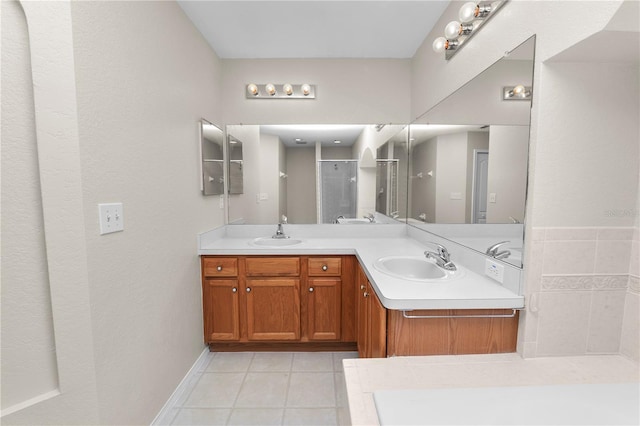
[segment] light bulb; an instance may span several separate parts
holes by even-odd
[[[283,89],[284,93],[288,96],[291,96],[293,93],[293,88],[291,84],[285,84],[283,85]]]
[[[474,20],[477,16],[479,8],[476,2],[466,2],[461,8],[459,12],[459,18],[462,23],[468,23]]]
[[[447,40],[447,39],[443,37],[439,37],[434,40],[434,41],[432,45],[433,50],[438,53],[444,52],[446,50]]]
[[[256,96],[257,96],[259,92],[258,88],[256,84],[255,84],[252,83],[247,85],[247,90],[251,95]]]
[[[451,21],[450,23],[446,25],[444,32],[446,40],[447,39],[456,39],[461,33],[461,25],[459,22],[455,21]]]
[[[525,93],[526,88],[522,85],[516,85],[513,89],[512,91],[514,96],[523,97]]]
[[[265,86],[266,93],[267,92],[270,96],[274,96],[276,93],[276,89],[274,85],[270,83]]]
[[[304,96],[308,96],[311,92],[311,88],[309,84],[303,84],[301,87],[302,92]]]

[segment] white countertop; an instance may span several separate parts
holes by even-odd
[[[425,309],[444,309],[523,308],[524,298],[489,278],[465,268],[463,264],[457,263],[460,268],[465,270],[464,278],[440,283],[424,283],[396,278],[381,272],[373,267],[374,261],[385,256],[411,256],[422,255],[425,250],[433,248],[405,235],[403,225],[386,225],[376,228],[375,233],[371,228],[360,225],[306,228],[299,226],[288,225],[285,229],[293,229],[292,236],[303,240],[300,244],[284,247],[255,246],[250,243],[257,237],[269,237],[273,232],[273,227],[253,227],[260,233],[248,236],[249,228],[240,229],[236,227],[227,232],[219,231],[212,235],[202,234],[199,239],[198,255],[356,255],[383,305],[389,309],[402,310]],[[327,238],[327,229],[339,233]],[[452,252],[452,260],[455,264],[457,260]]]
[[[515,353],[505,354],[441,356],[399,357],[381,359],[345,359],[343,363],[352,425],[401,424],[482,424],[483,418],[490,424],[624,424],[627,414],[636,425],[639,408],[638,389],[640,378],[638,364],[621,355],[599,355],[524,359]],[[604,411],[599,417],[588,415],[596,407]],[[585,409],[585,404],[590,404],[591,409]],[[602,415],[608,416],[603,422]]]

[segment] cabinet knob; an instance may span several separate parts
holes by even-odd
[[[323,265],[322,268],[323,271],[327,271],[328,270],[328,266],[327,265]]]
[[[313,292],[314,290],[313,286],[312,288],[311,286],[309,289],[309,292]]]
[[[365,298],[368,297],[369,297],[369,293],[368,292],[364,292],[363,295]]]
[[[247,293],[251,292],[251,288],[249,287],[247,287],[246,290]]]
[[[366,289],[366,287],[363,283],[362,285],[361,283],[360,288],[362,290]]]
[[[223,267],[221,266],[217,266],[217,271],[222,271],[223,269]]]
[[[236,293],[237,292],[237,288],[235,287],[233,287],[232,290],[233,293]]]

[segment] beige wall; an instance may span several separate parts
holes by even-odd
[[[229,60],[223,60],[223,74],[224,122],[229,124],[238,123],[263,124],[351,124],[374,123],[408,123],[409,117],[410,77],[410,61],[405,59],[292,59],[270,60]],[[316,100],[295,100],[280,102],[245,98],[246,83],[265,83],[270,81],[277,83],[301,83],[306,82],[317,85]],[[380,87],[393,87],[393,90],[376,90]]]
[[[1,225],[2,243],[2,302],[1,319],[2,365],[1,376],[2,388],[1,409],[5,410],[22,402],[56,390],[58,386],[58,379],[46,250],[43,229],[44,225],[35,124],[35,116],[27,22],[19,3],[5,0],[1,3],[2,23],[2,161],[1,165],[2,221]]]
[[[149,424],[203,349],[199,265],[195,250],[195,235],[224,223],[217,197],[201,196],[198,172],[198,124],[200,117],[220,124],[220,62],[174,2],[73,2],[52,2],[27,5],[33,78],[36,90],[34,103],[44,224],[28,243],[34,250],[38,286],[44,284],[41,241],[47,242],[47,265],[59,376],[57,385],[60,395],[29,406],[3,418],[3,424],[22,423]],[[97,203],[123,202],[125,219],[125,232],[102,236],[98,234]],[[26,111],[21,119],[33,142],[33,123],[28,124],[29,95],[3,99],[3,110]],[[38,219],[37,187],[27,192],[14,192],[15,202],[25,202],[30,222]],[[34,387],[19,394],[21,399],[40,392],[51,384],[26,378],[24,386]],[[35,326],[24,323],[11,331],[27,337]],[[14,359],[8,369],[14,373],[27,366]],[[32,276],[22,275],[11,278],[24,287]],[[31,318],[42,326],[48,322],[42,311]],[[14,132],[17,122],[6,122],[3,114],[3,151],[5,123]],[[24,171],[37,180],[33,163]],[[12,226],[12,217],[3,215],[3,226]],[[39,310],[47,304],[46,298],[41,298]],[[7,367],[3,349],[3,374]],[[3,388],[11,386],[3,377]],[[25,220],[15,218],[17,227]],[[43,349],[44,359],[52,353]]]
[[[288,148],[286,151],[287,177],[287,208],[289,223],[301,224],[317,222],[316,201],[316,154],[315,147],[307,148]]]
[[[260,190],[260,135],[259,126],[249,125],[234,125],[226,127],[228,134],[241,141],[243,148],[242,152],[243,156],[243,194],[230,194],[228,202],[229,208],[229,223],[233,223],[237,221],[249,223],[259,223],[259,218],[260,210],[257,208],[259,204],[256,198],[259,194]]]
[[[487,193],[496,195],[495,202],[488,201],[487,206],[487,223],[509,223],[511,217],[523,224],[527,177],[527,168],[529,133],[529,126],[497,126],[491,125],[489,136],[489,156]]]
[[[431,43],[447,22],[454,19],[462,2],[452,2],[412,60],[412,117],[421,114],[531,36],[536,34],[536,48],[530,148],[530,163],[525,246],[525,295],[529,309],[521,314],[519,351],[526,356],[619,352],[621,344],[620,336],[623,322],[619,314],[637,308],[637,286],[617,280],[613,274],[628,274],[631,238],[626,230],[637,222],[633,214],[616,214],[616,211],[632,211],[637,207],[638,188],[638,64],[634,62],[606,63],[598,58],[606,56],[616,62],[611,43],[600,44],[600,50],[588,48],[552,59],[570,47],[602,30],[629,31],[638,36],[637,2],[608,1],[596,2],[548,2],[510,1],[450,62],[431,50]],[[562,288],[566,274],[582,277],[581,287]],[[605,246],[617,254],[610,260],[614,266],[603,269],[599,261],[605,253]],[[638,346],[637,328],[629,326],[624,331],[631,337],[625,347]],[[607,280],[606,290],[623,293],[609,294],[595,291],[602,279]],[[585,235],[582,226],[592,229]],[[615,228],[623,228],[621,236]]]
[[[453,134],[441,135],[437,137],[437,160],[436,191],[435,195],[436,203],[436,223],[464,223],[466,206],[467,138],[467,133],[457,133]],[[460,194],[458,199],[452,199],[452,193]]]

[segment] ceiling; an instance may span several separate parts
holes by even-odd
[[[449,3],[449,0],[379,1],[339,1],[329,0],[259,1],[177,0],[179,4],[219,57],[224,59],[261,58],[412,58]]]
[[[259,132],[278,136],[283,144],[288,147],[314,147],[316,142],[320,142],[324,147],[335,146],[349,147],[353,145],[364,129],[366,125],[262,125]],[[337,139],[340,143],[334,143]]]
[[[449,0],[375,1],[341,1],[327,0],[259,1],[177,0],[180,6],[219,57],[225,59],[334,58],[412,58],[449,3]],[[286,146],[313,146],[315,142],[321,142],[323,146],[352,146],[365,126],[261,126],[261,131],[279,136]],[[296,137],[309,143],[303,145],[295,143]],[[341,141],[341,145],[333,145],[336,139]]]

